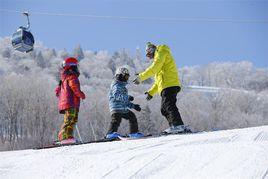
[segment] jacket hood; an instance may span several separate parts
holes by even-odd
[[[170,48],[166,45],[158,45],[157,48],[157,50],[161,50],[170,52]]]

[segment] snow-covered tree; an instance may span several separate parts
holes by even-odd
[[[73,56],[78,59],[78,61],[82,60],[84,57],[84,55],[81,45],[78,45],[73,51]]]
[[[11,45],[10,38],[0,38],[0,150],[22,149],[45,144],[56,139],[56,135],[63,120],[63,116],[57,113],[57,100],[54,91],[59,79],[59,70],[62,60],[70,55],[65,49],[57,51],[46,47],[40,42],[36,43],[34,52],[25,54],[14,50]],[[221,87],[218,93],[211,93],[183,90],[178,96],[177,104],[184,122],[196,131],[201,130],[214,130],[247,127],[268,124],[268,68],[256,68],[249,60],[239,62],[215,62],[201,66],[182,67],[178,69],[180,78],[183,86],[194,85]],[[81,104],[78,123],[82,137],[85,141],[93,139],[102,138],[106,133],[111,119],[109,111],[107,94],[116,69],[120,66],[127,66],[131,72],[130,81],[135,78],[135,73],[139,73],[148,67],[152,61],[142,59],[140,48],[133,55],[124,49],[110,54],[106,51],[83,51],[80,45],[74,51],[80,60],[79,65],[81,87],[87,97]],[[150,133],[159,133],[169,125],[166,120],[161,114],[160,109],[161,99],[159,95],[154,96],[152,100],[147,102],[143,93],[151,87],[154,80],[151,79],[139,86],[128,84],[130,94],[135,97],[134,103],[141,105],[143,110],[139,113],[134,110],[139,122],[141,132]],[[128,132],[128,122],[124,119],[119,130],[124,134]]]

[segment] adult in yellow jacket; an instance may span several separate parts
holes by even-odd
[[[148,41],[146,48],[146,55],[149,59],[153,59],[152,64],[143,72],[139,73],[135,80],[134,79],[134,84],[139,84],[143,81],[153,76],[155,80],[153,85],[145,94],[147,95],[146,99],[151,100],[156,93],[161,94],[161,112],[164,117],[168,120],[170,127],[162,132],[167,133],[179,133],[188,132],[189,129],[185,126],[182,120],[178,109],[176,105],[177,95],[181,88],[181,84],[179,79],[177,67],[174,59],[171,54],[170,48],[166,45],[159,45],[157,46],[149,42]]]

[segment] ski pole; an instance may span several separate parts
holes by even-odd
[[[83,142],[83,141],[80,134],[77,124],[76,127],[77,133],[79,137],[79,139],[81,142],[82,144]]]
[[[90,119],[89,122],[93,135],[95,140],[97,140],[96,136],[95,131],[91,122],[90,123]],[[83,108],[86,109],[86,107],[84,103],[84,101],[82,101]]]

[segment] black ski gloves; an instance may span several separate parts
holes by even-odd
[[[154,97],[152,96],[147,92],[145,92],[145,95],[147,95],[146,100],[148,101],[152,99]]]
[[[140,105],[136,104],[135,103],[133,108],[137,111],[141,111],[141,109]]]
[[[134,99],[134,97],[130,95],[129,96],[129,101],[133,101]]]

